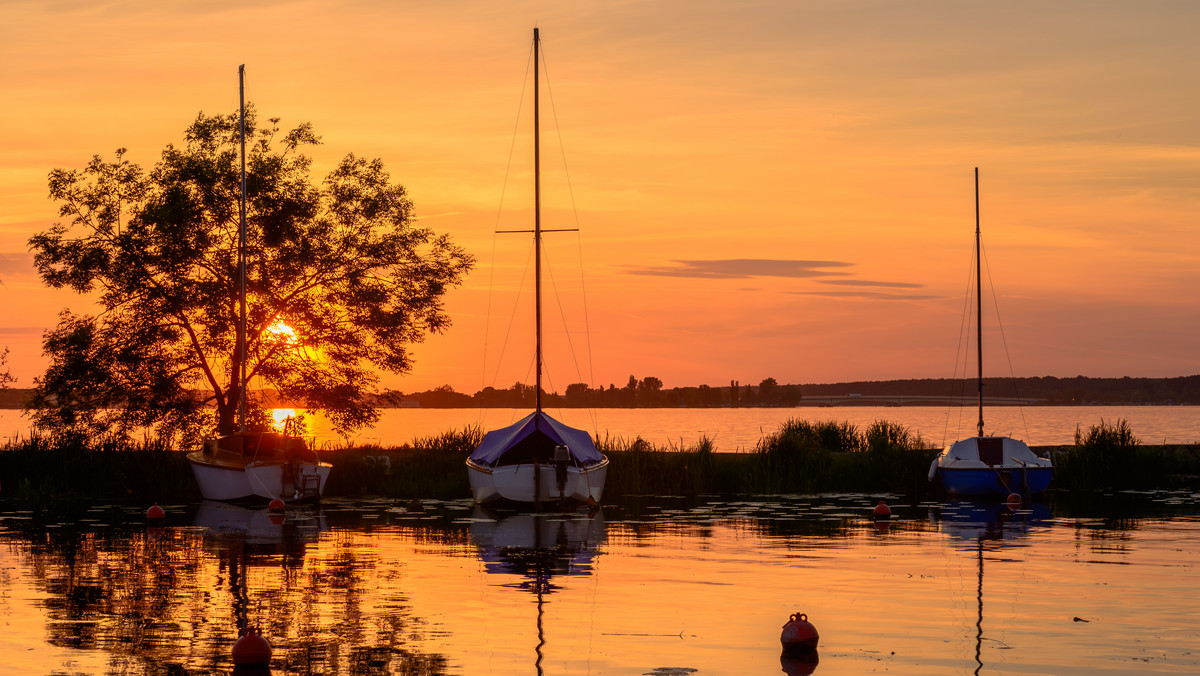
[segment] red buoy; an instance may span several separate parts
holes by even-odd
[[[1019,510],[1023,504],[1023,499],[1021,495],[1015,492],[1009,494],[1006,501],[1008,508],[1013,511]]]
[[[890,517],[892,513],[890,508],[882,498],[874,509],[874,517],[878,520],[891,518]]]
[[[784,625],[780,638],[784,651],[796,651],[813,650],[817,647],[819,636],[815,627],[807,620],[807,616],[802,613],[791,614],[789,621]]]
[[[285,504],[283,500],[279,498],[274,498],[269,502],[268,509],[274,512],[281,512],[285,510]]]
[[[235,643],[232,650],[233,661],[235,665],[244,666],[268,665],[272,655],[272,648],[269,642],[252,628],[248,628],[245,632]]]
[[[165,518],[165,511],[156,503],[146,511],[146,518],[150,520],[161,520]]]

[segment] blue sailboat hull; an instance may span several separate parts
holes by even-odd
[[[1006,496],[1012,493],[1025,494],[1038,494],[1044,492],[1052,479],[1053,467],[1002,468],[998,467],[985,467],[955,468],[939,467],[936,474],[946,492],[953,495],[968,496]]]

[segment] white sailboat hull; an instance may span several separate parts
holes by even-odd
[[[590,500],[599,503],[603,494],[609,461],[605,456],[601,462],[587,467],[570,466],[561,492],[557,484],[555,464],[547,463],[529,463],[499,466],[491,468],[471,462],[467,463],[470,483],[475,501],[481,503],[503,500],[524,503],[555,502],[565,499],[586,504]]]
[[[243,465],[210,461],[204,458],[200,452],[189,453],[188,459],[201,494],[205,499],[224,501],[259,497],[267,499],[300,500],[319,499],[323,492],[331,467],[330,463],[310,462],[288,463],[266,462],[256,462]]]

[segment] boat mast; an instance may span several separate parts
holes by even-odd
[[[246,174],[245,139],[244,65],[244,63],[239,68],[239,115],[240,137],[240,179],[238,264],[239,284],[239,321],[237,341],[238,377],[238,422],[239,432],[245,432],[246,404],[246,326],[247,320],[246,299]]]
[[[982,304],[981,281],[981,245],[979,199],[979,171],[977,166],[974,173],[975,187],[975,212],[976,228],[975,232],[976,258],[976,284],[977,342],[978,374],[978,407],[979,411],[978,430],[978,437],[984,437],[983,400],[983,379]]]
[[[541,282],[540,167],[540,131],[539,108],[539,54],[540,48],[539,29],[535,27],[533,35],[534,45],[533,55],[534,61],[534,158],[535,180],[535,215],[534,232],[535,254],[535,305],[536,327],[536,367],[535,410],[540,415],[542,408],[542,372],[543,364],[542,341]]]

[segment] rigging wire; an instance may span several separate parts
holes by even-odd
[[[1003,323],[1000,316],[998,301],[996,295],[994,282],[991,277],[990,264],[987,259],[985,250],[983,253],[984,265],[988,273],[989,286],[993,301],[993,307],[995,311],[997,322],[999,328],[1003,346],[1013,384],[1014,393],[1017,398],[1017,406],[1025,432],[1025,439],[1032,441],[1024,414],[1024,409],[1017,388],[1018,386],[1016,381],[1015,372],[1012,365],[1011,354],[1008,348]]]
[[[492,379],[492,386],[494,387],[498,381],[500,369],[502,365],[504,355],[515,324],[515,319],[519,309],[520,303],[528,276],[530,266],[529,261],[533,254],[533,247],[531,246],[524,265],[522,268],[522,276],[509,318],[508,325],[497,361],[495,374]],[[529,374],[527,370],[526,377],[527,379]]]
[[[952,401],[949,407],[953,407],[953,401],[964,396],[963,390],[966,386],[966,371],[968,367],[970,332],[970,326],[973,316],[973,306],[970,301],[972,285],[975,279],[975,258],[972,254],[964,299],[964,303],[958,343],[955,354],[956,358],[950,384]],[[947,410],[946,423],[943,434],[942,447],[946,444],[950,419],[950,409]],[[958,405],[958,420],[956,424],[956,436],[962,427],[963,405]],[[958,369],[960,355],[962,358],[963,378],[960,382]]]
[[[559,143],[559,149],[576,230],[581,231],[578,209],[573,189],[573,183],[565,152],[565,145],[554,99],[554,91],[551,81],[548,64],[545,54],[545,47],[543,43],[541,55],[543,73],[545,77],[547,94],[549,99],[551,116]],[[588,378],[583,378],[573,344],[571,344],[568,331],[568,339],[578,378],[586,384],[595,382],[593,351],[591,342],[590,325],[583,260],[582,237],[577,235],[576,239],[579,255],[579,270],[588,365]],[[593,430],[598,430],[598,419],[594,408],[588,406],[589,416],[591,417]],[[559,302],[561,311],[561,297],[557,297]],[[564,327],[567,319],[563,315]]]

